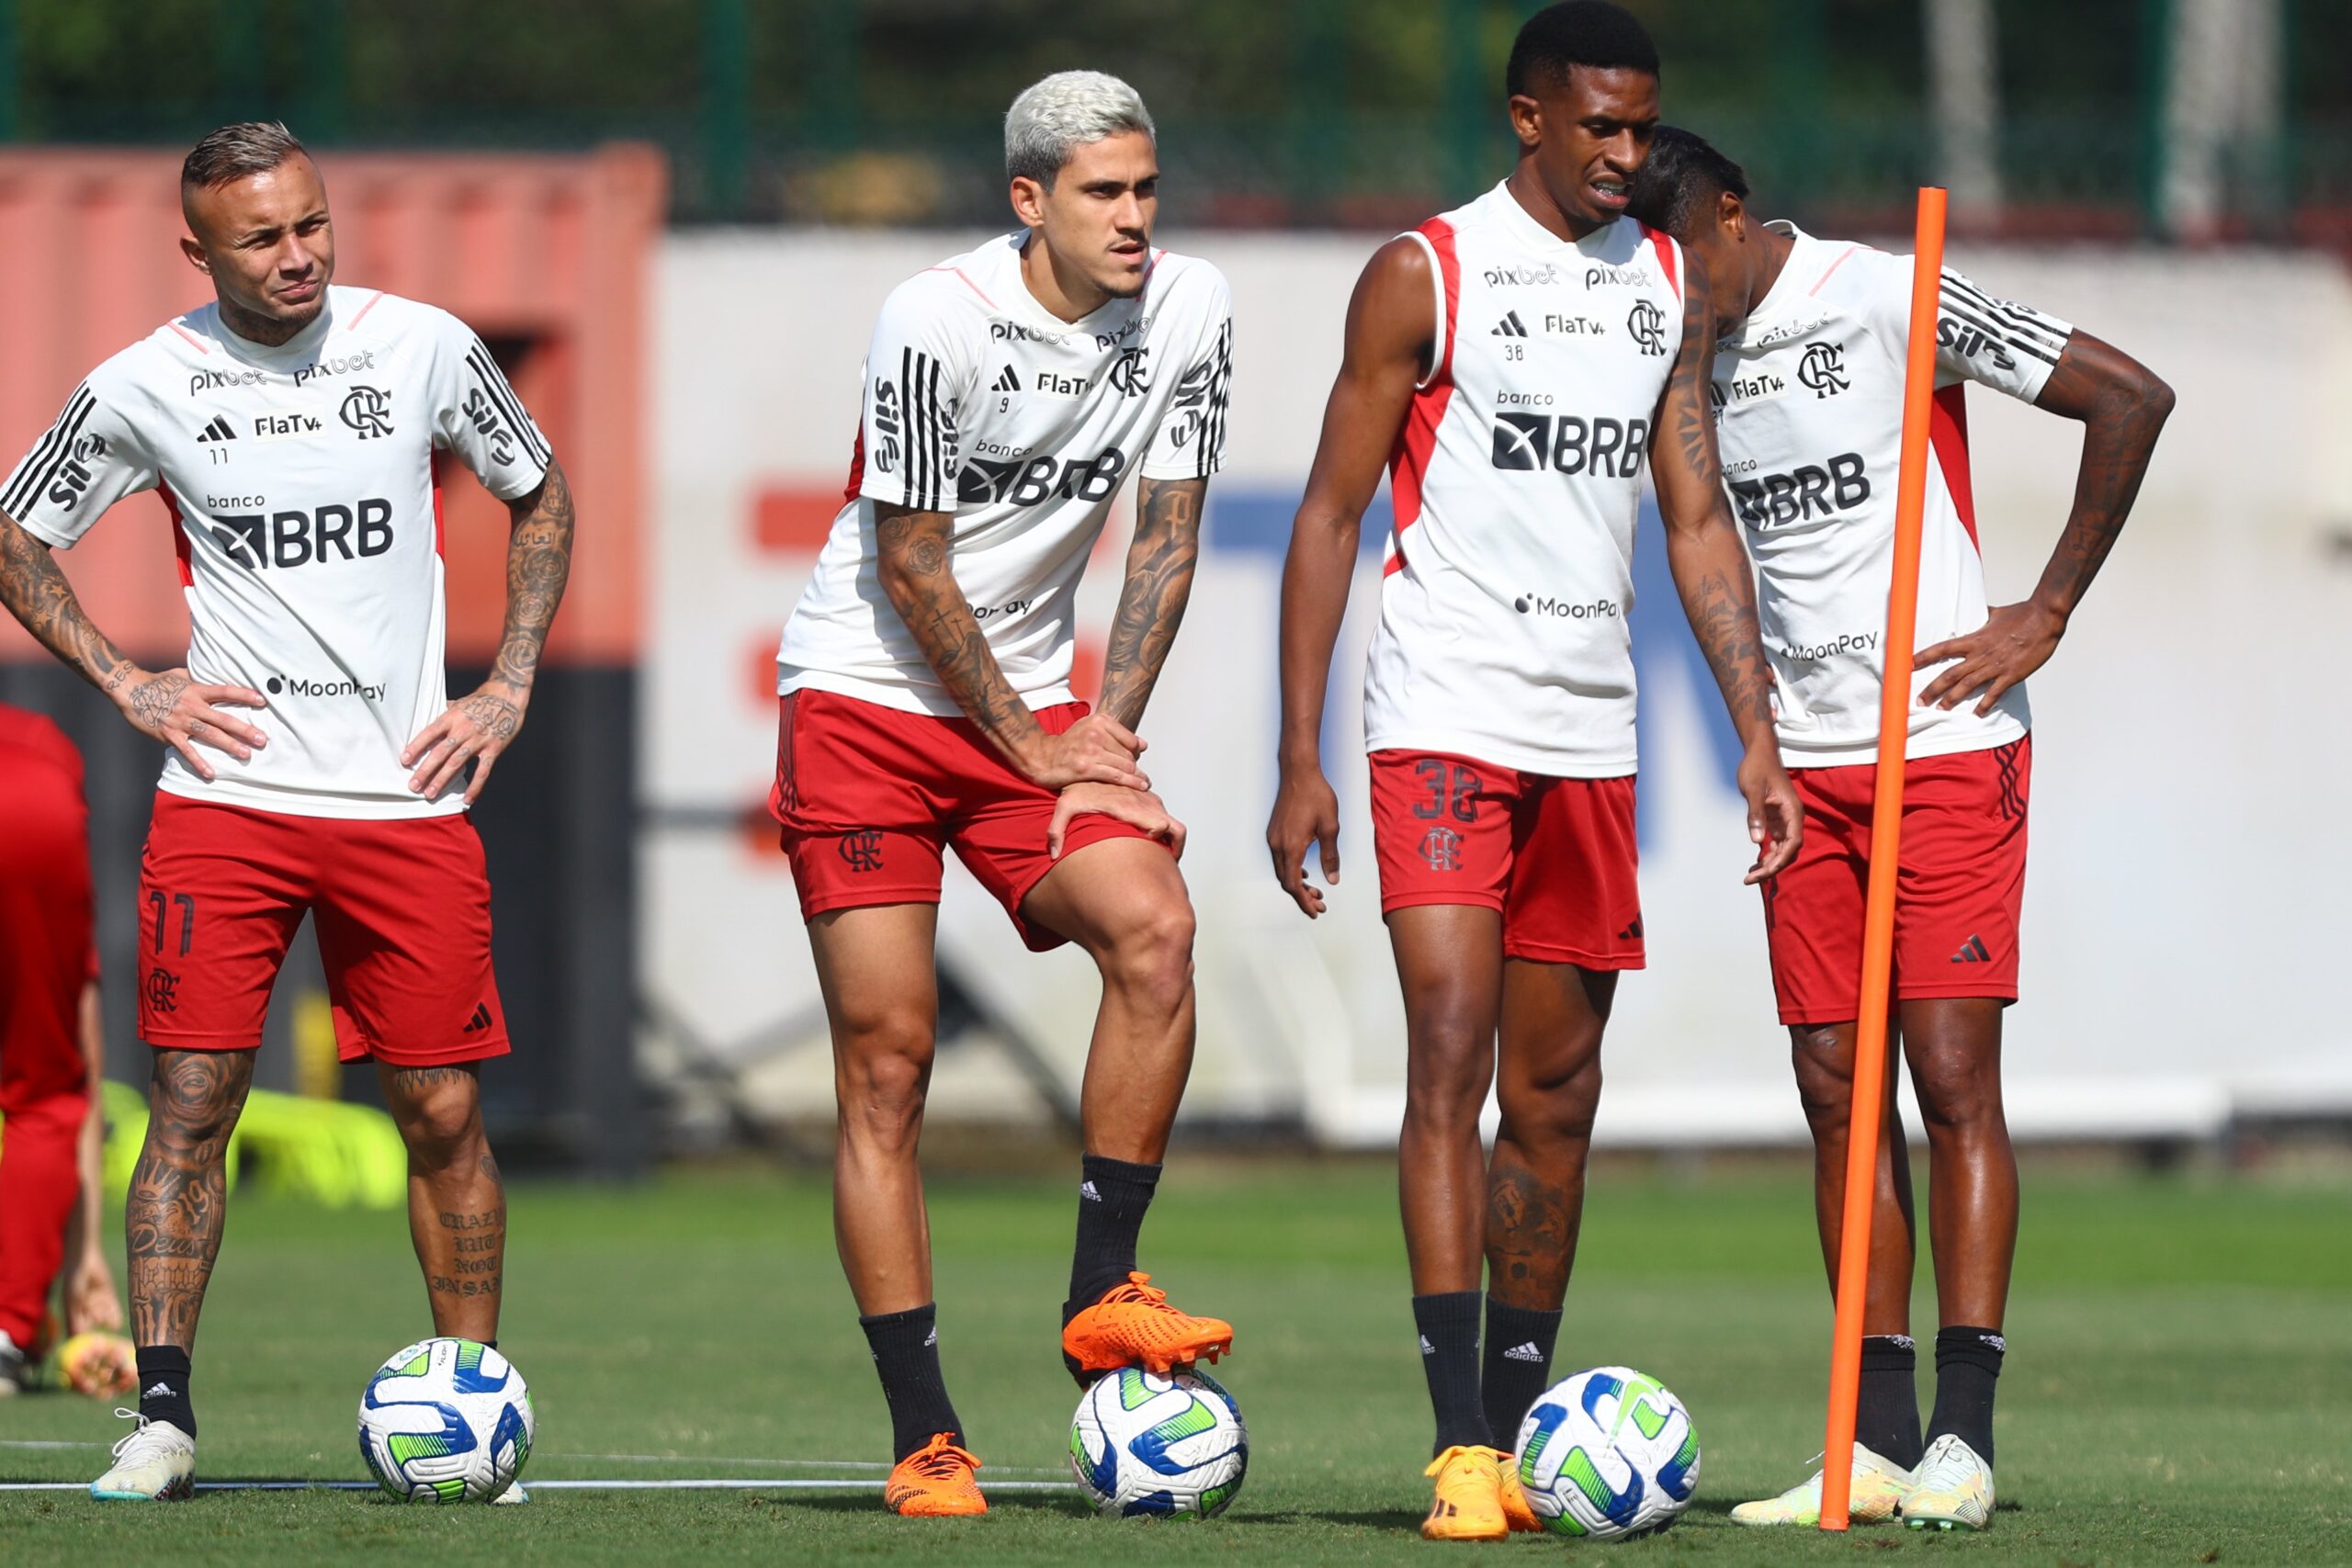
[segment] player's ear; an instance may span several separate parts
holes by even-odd
[[[1514,95],[1509,101],[1508,109],[1512,129],[1521,148],[1532,150],[1540,145],[1542,139],[1542,110],[1536,99],[1529,95]]]
[[[1034,229],[1042,227],[1045,221],[1045,206],[1046,192],[1040,182],[1025,176],[1017,176],[1011,181],[1010,200],[1016,216],[1024,226]]]
[[[1747,237],[1747,228],[1744,205],[1736,195],[1728,191],[1719,192],[1719,207],[1718,220],[1727,238],[1736,243],[1744,242]]]
[[[183,236],[179,242],[183,254],[197,270],[209,276],[212,271],[207,253],[200,242],[192,237]]]

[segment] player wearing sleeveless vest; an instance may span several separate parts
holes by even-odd
[[[1929,1133],[1932,1239],[1939,1311],[1935,1410],[1922,1438],[1907,1319],[1916,1238],[1904,1131],[1891,1101],[1881,1149],[1852,1489],[1855,1519],[1902,1517],[1914,1526],[1984,1528],[1993,1510],[1993,1397],[2017,1224],[2018,1182],[2000,1101],[2002,1010],[2016,998],[2030,750],[2023,680],[2047,660],[2124,523],[2172,400],[2169,388],[2126,355],[2051,316],[1996,298],[1948,268],[1941,281],[1927,510],[1923,520],[1917,666],[1909,726],[1894,960],[1895,1021]],[[1713,283],[1724,331],[1713,373],[1722,457],[1758,570],[1763,634],[1777,676],[1778,733],[1806,810],[1801,852],[1762,889],[1775,985],[1816,1151],[1816,1209],[1829,1276],[1836,1280],[1867,874],[1912,276],[1910,259],[1754,220],[1743,171],[1695,135],[1661,127],[1636,191],[1635,211],[1675,234]],[[1971,380],[2086,424],[2075,505],[2033,597],[1988,608],[1970,485],[1963,385]],[[1817,1523],[1819,1475],[1784,1495],[1735,1510],[1740,1523]]]
[[[478,337],[448,313],[379,292],[334,286],[334,232],[320,172],[284,126],[242,123],[209,134],[183,164],[184,254],[213,282],[216,302],[175,319],[96,368],[0,491],[0,600],[53,653],[111,697],[132,726],[168,747],[141,870],[141,1035],[155,1051],[151,1118],[129,1196],[130,1292],[141,1393],[138,1425],[92,1493],[117,1501],[186,1497],[195,1465],[189,1357],[224,1218],[224,1148],[243,1105],[278,964],[306,912],[313,917],[345,1061],[370,1060],[410,1153],[411,1225],[435,1334],[495,1342],[503,1277],[504,1197],[481,1122],[478,1063],[510,1049],[490,957],[490,896],[481,845],[465,813],[521,725],[569,568],[573,516],[562,470]],[[122,498],[153,489],[168,513],[192,628],[187,668],[150,672],[123,656],[89,620],[54,561]],[[453,705],[447,694],[438,478],[445,455],[463,462],[508,509],[507,615],[492,679]]]
[[[1286,561],[1282,609],[1282,783],[1267,834],[1277,878],[1311,919],[1331,896],[1306,882],[1303,859],[1317,844],[1327,882],[1339,876],[1337,807],[1317,749],[1324,694],[1365,508],[1386,465],[1396,509],[1364,694],[1376,862],[1408,1018],[1408,1106],[1398,1150],[1415,1318],[1437,1423],[1430,1539],[1484,1540],[1535,1525],[1505,1458],[1548,1371],[1577,1234],[1603,1029],[1619,972],[1643,963],[1634,827],[1634,680],[1625,621],[1642,471],[1654,464],[1675,582],[1747,749],[1738,774],[1758,856],[1748,881],[1777,872],[1794,850],[1800,810],[1775,748],[1748,567],[1722,492],[1704,396],[1714,321],[1671,239],[1620,218],[1657,117],[1658,60],[1641,26],[1615,6],[1575,0],[1537,13],[1514,43],[1507,85],[1520,161],[1500,186],[1383,247],[1364,272],[1347,313],[1345,353]],[[1479,1115],[1491,1087],[1502,1113],[1491,1161],[1481,1149]],[[1478,1348],[1482,1272],[1487,1288],[1484,1364]]]
[[[1230,300],[1213,266],[1150,247],[1159,176],[1152,121],[1132,87],[1094,72],[1049,75],[1017,97],[1006,119],[1007,175],[1021,229],[908,280],[885,301],[865,365],[865,407],[845,502],[780,646],[781,737],[774,807],[797,885],[835,1043],[840,1122],[834,1204],[841,1253],[890,1410],[895,1462],[884,1502],[902,1516],[967,1515],[986,1511],[942,1369],[917,1146],[937,1026],[935,931],[944,852],[951,848],[998,899],[1033,950],[1076,942],[1096,964],[1104,987],[1086,1077],[1078,1223],[1060,1349],[1080,1382],[1122,1365],[1165,1370],[1229,1348],[1230,1325],[1177,1311],[1136,1267],[1136,1247],[1193,1054],[1192,906],[1175,859],[1183,839],[1139,768],[1137,727],[1188,599],[1207,482],[1221,462],[1231,360]],[[1137,474],[1136,525],[1096,713],[1071,692],[1077,585],[1117,491]]]

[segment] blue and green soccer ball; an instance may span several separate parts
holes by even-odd
[[[360,1450],[371,1474],[388,1495],[403,1502],[490,1502],[513,1484],[528,1459],[536,1426],[531,1403],[522,1375],[495,1349],[467,1339],[434,1338],[406,1347],[386,1360],[369,1378],[359,1404],[357,1429]]]
[[[1532,1511],[1555,1533],[1595,1539],[1623,1539],[1663,1530],[1688,1506],[1695,1491],[1702,1455],[1690,1416],[1679,1400],[1657,1381],[1629,1368],[1609,1367],[1581,1371],[1556,1384],[1536,1401],[1520,1429],[1516,1456],[1519,1478]]]
[[[1082,1397],[1073,1419],[1069,1445],[1073,1472],[1100,1513],[1107,1517],[1213,1517],[1227,1507],[1240,1489],[1248,1463],[1248,1436],[1241,1415],[1227,1391],[1198,1370],[1163,1376],[1127,1367],[1097,1379]]]

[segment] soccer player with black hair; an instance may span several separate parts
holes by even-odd
[[[1890,1090],[1879,1167],[1851,1494],[1853,1519],[1983,1529],[1994,1508],[1992,1412],[2018,1216],[2018,1177],[2001,1106],[2002,1010],[2016,999],[2031,750],[2024,681],[2049,660],[2127,518],[2174,397],[2163,380],[2120,351],[2049,314],[2000,299],[1949,268],[1942,274],[1918,603],[1920,648],[1910,714],[1894,953],[1894,1028],[1911,1071],[1929,1143],[1929,1227],[1939,1300],[1936,1403],[1922,1438],[1908,1330],[1916,1231],[1905,1135]],[[1712,372],[1722,460],[1757,569],[1763,635],[1774,671],[1780,746],[1805,805],[1804,844],[1794,863],[1763,884],[1765,922],[1778,999],[1815,1148],[1816,1218],[1829,1276],[1837,1278],[1906,357],[1911,258],[1755,219],[1741,168],[1694,134],[1661,126],[1634,193],[1635,215],[1674,234],[1712,283],[1724,333]],[[1970,479],[1965,386],[1970,380],[2083,423],[2085,438],[2072,511],[2032,595],[2007,606],[1988,604]],[[1735,1509],[1741,1524],[1817,1523],[1819,1474],[1778,1497]]]
[[[1518,163],[1487,194],[1387,243],[1372,257],[1347,311],[1344,356],[1288,553],[1283,594],[1281,784],[1267,833],[1276,877],[1310,919],[1330,896],[1306,882],[1303,860],[1317,845],[1326,882],[1338,876],[1338,805],[1318,753],[1327,679],[1353,570],[1362,516],[1387,467],[1396,507],[1364,689],[1375,859],[1407,1016],[1408,1091],[1398,1164],[1416,1327],[1437,1424],[1428,1539],[1477,1540],[1537,1528],[1507,1457],[1549,1372],[1579,1224],[1603,1032],[1620,972],[1644,964],[1634,829],[1634,677],[1625,621],[1643,473],[1654,464],[1672,575],[1746,749],[1738,772],[1760,879],[1794,852],[1800,811],[1776,748],[1749,570],[1723,493],[1705,397],[1714,313],[1672,239],[1622,218],[1658,116],[1658,58],[1644,28],[1617,6],[1572,0],[1529,19],[1512,49],[1506,81]],[[1481,1147],[1480,1113],[1491,1089],[1501,1111],[1492,1157]]]

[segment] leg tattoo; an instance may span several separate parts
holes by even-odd
[[[225,1215],[225,1149],[250,1088],[254,1053],[157,1050],[151,1089],[150,1121],[125,1207],[133,1337],[137,1345],[191,1348],[207,1284],[220,1243]]]

